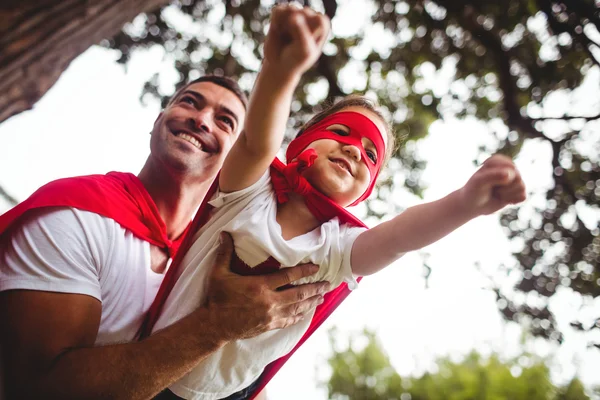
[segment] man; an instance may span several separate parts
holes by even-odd
[[[243,125],[246,100],[236,84],[227,78],[205,77],[191,83],[177,93],[157,119],[151,133],[150,154],[137,179],[124,173],[71,180],[52,185],[28,204],[32,207],[12,219],[0,239],[0,317],[3,327],[0,334],[7,398],[108,398],[143,399],[155,396],[228,341],[249,337],[297,322],[303,314],[321,302],[327,285],[322,283],[282,290],[277,289],[316,272],[317,267],[308,265],[289,268],[268,276],[242,277],[228,271],[232,248],[231,239],[223,235],[218,260],[212,273],[207,302],[182,320],[142,341],[133,342],[144,314],[155,296],[168,263],[195,210],[203,198]],[[82,208],[75,207],[82,191],[88,190],[93,206]],[[134,197],[131,203],[111,205],[112,197],[104,192],[115,190],[115,197]],[[48,190],[55,201],[49,206],[43,201]],[[140,217],[131,222],[130,205]],[[58,199],[66,198],[67,206]]]

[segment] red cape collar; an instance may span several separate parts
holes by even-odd
[[[168,238],[165,225],[154,202],[139,179],[134,174],[117,172],[110,172],[105,175],[92,175],[60,179],[49,183],[43,186],[35,192],[27,199],[4,214],[0,216],[0,236],[15,226],[22,218],[32,210],[53,207],[71,207],[95,213],[112,219],[141,239],[149,242],[168,251],[170,256],[174,256],[183,240],[184,234],[177,240],[172,241]]]

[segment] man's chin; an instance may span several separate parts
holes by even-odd
[[[201,180],[209,180],[212,182],[219,172],[222,167],[223,161],[221,158],[214,154],[207,154],[207,157],[203,159],[201,163],[196,163],[192,169],[191,174],[197,177]]]
[[[168,154],[163,160],[162,164],[166,166],[175,173],[179,175],[190,175],[192,176],[205,175],[215,169],[215,163],[210,160],[210,155],[205,153],[201,154],[195,154],[192,158],[188,155],[176,154]]]

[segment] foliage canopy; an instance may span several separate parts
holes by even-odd
[[[436,373],[426,373],[419,377],[401,377],[393,368],[387,355],[382,348],[373,332],[365,331],[360,339],[367,339],[367,345],[360,351],[353,350],[351,343],[346,349],[336,350],[328,360],[332,373],[330,379],[324,383],[328,391],[329,398],[333,400],[349,399],[356,400],[391,399],[404,400],[499,400],[503,399],[520,400],[581,400],[588,399],[582,384],[576,377],[563,387],[554,385],[550,380],[548,368],[543,361],[524,354],[513,360],[503,361],[495,354],[486,359],[474,351],[457,363],[447,358],[439,359],[436,363]],[[334,349],[334,333],[330,330],[329,335]]]
[[[333,18],[333,36],[316,66],[306,74],[297,91],[290,128],[297,127],[317,109],[320,102],[355,92],[370,93],[388,110],[396,131],[406,141],[396,152],[385,181],[369,205],[371,215],[379,215],[376,201],[392,202],[392,188],[403,186],[419,196],[422,191],[421,175],[424,165],[416,150],[415,142],[426,136],[430,125],[436,119],[475,118],[486,123],[497,142],[492,146],[481,148],[482,155],[500,151],[515,157],[527,141],[544,142],[552,153],[552,185],[545,194],[547,201],[528,216],[518,208],[505,212],[501,219],[507,234],[516,244],[516,264],[505,268],[519,275],[515,290],[530,295],[518,297],[496,288],[500,310],[508,320],[528,321],[534,334],[561,342],[562,335],[548,306],[548,300],[561,288],[569,288],[589,300],[600,297],[600,246],[598,208],[600,196],[600,114],[582,115],[574,93],[586,76],[600,68],[600,6],[592,0],[509,0],[501,2],[483,2],[479,0],[374,0],[367,3],[371,12],[369,23],[352,31],[336,28],[336,15],[352,5],[332,0],[310,3]],[[177,87],[207,72],[219,73],[238,78],[244,88],[250,89],[259,66],[271,3],[257,0],[175,0],[171,5],[140,16],[120,34],[104,44],[121,51],[120,62],[126,63],[135,49],[157,45],[164,47],[178,74]],[[158,96],[165,104],[168,93],[160,92],[161,77],[157,74],[145,86],[143,95]],[[546,105],[548,98],[558,93],[567,97],[569,104],[558,115]],[[573,326],[582,330],[600,330],[600,314],[596,320],[574,318]],[[584,218],[585,213],[596,216]]]

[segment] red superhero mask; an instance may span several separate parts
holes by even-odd
[[[342,143],[355,146],[360,150],[361,156],[361,160],[367,167],[370,173],[370,184],[364,193],[355,201],[349,206],[354,206],[370,196],[376,181],[385,157],[385,145],[383,137],[377,126],[368,118],[360,113],[348,111],[334,113],[312,126],[304,132],[298,137],[291,141],[286,152],[286,158],[289,162],[299,156],[305,149],[308,145],[317,140],[324,139],[330,139]],[[367,138],[372,141],[376,149],[377,155],[377,160],[375,163],[369,158],[365,149],[362,143],[362,138]],[[330,126],[335,124],[343,125],[349,128],[349,134],[344,136],[332,131],[325,129]]]

